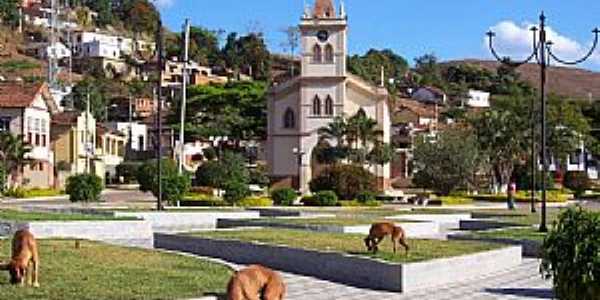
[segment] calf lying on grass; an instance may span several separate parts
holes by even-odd
[[[378,249],[378,245],[386,236],[390,235],[393,245],[393,252],[396,253],[397,247],[400,243],[405,249],[405,253],[408,255],[409,247],[406,241],[406,236],[405,232],[401,227],[397,226],[393,223],[389,222],[382,222],[380,223],[376,223],[371,226],[369,235],[364,239],[365,244],[368,250],[369,251],[373,251],[373,253],[377,253]]]
[[[28,284],[35,287],[39,287],[38,277],[39,259],[37,245],[35,238],[28,230],[19,230],[14,235],[12,242],[12,256],[11,261],[7,264],[0,264],[0,270],[8,270],[10,274],[10,282],[13,284],[17,284],[24,285],[26,278]],[[34,272],[30,272],[32,268]]]
[[[239,271],[235,273],[229,282],[227,292],[227,300],[280,300],[284,299],[286,291],[286,287],[280,275],[270,269],[257,265],[252,265],[245,269]]]

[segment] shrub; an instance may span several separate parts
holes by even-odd
[[[96,175],[92,174],[81,174],[72,176],[67,179],[66,188],[66,192],[69,196],[71,202],[96,202],[100,201],[100,196],[103,189],[103,183],[101,178]]]
[[[16,198],[25,198],[25,195],[26,191],[21,187],[9,187],[5,192],[4,194],[9,197]]]
[[[268,207],[273,205],[273,201],[271,198],[265,197],[247,197],[235,203],[239,206],[244,207]]]
[[[162,190],[162,199],[172,204],[183,199],[190,187],[190,179],[188,175],[179,175],[176,163],[172,160],[168,159],[164,159],[162,163],[162,179],[161,184]],[[137,180],[140,184],[140,189],[145,192],[150,191],[157,198],[159,194],[158,187],[158,172],[155,159],[148,161],[138,168],[137,176]]]
[[[216,150],[212,147],[210,147],[203,150],[203,154],[205,159],[211,161],[217,158],[217,154]]]
[[[548,278],[552,278],[555,292],[557,299],[570,300],[592,300],[597,298],[600,293],[600,264],[597,259],[600,252],[600,214],[584,210],[580,207],[568,209],[560,215],[558,221],[548,235],[543,243],[541,272]]]
[[[363,191],[358,194],[356,198],[357,201],[364,204],[365,203],[369,202],[376,201],[376,194],[370,191]]]
[[[442,203],[444,205],[462,205],[471,204],[473,203],[473,199],[468,197],[456,196],[444,196],[438,198]]]
[[[24,198],[45,197],[49,197],[62,195],[63,193],[62,191],[55,189],[43,189],[35,188],[33,189],[24,191]]]
[[[225,193],[224,197],[225,201],[231,204],[236,204],[243,199],[249,196],[251,193],[247,184],[243,182],[235,181],[231,181],[225,184]]]
[[[332,191],[321,191],[316,194],[314,198],[315,198],[316,203],[319,204],[316,206],[337,206],[338,202],[338,198],[336,194]]]
[[[313,193],[317,193],[321,191],[332,191],[339,197],[343,199],[356,199],[360,192],[376,191],[376,179],[374,175],[360,166],[352,165],[338,165],[326,169],[318,176],[310,182],[310,188]]]
[[[253,169],[249,171],[249,183],[258,185],[262,187],[267,186],[270,184],[270,180],[266,173],[262,170],[257,168],[258,169]]]
[[[200,186],[216,187],[217,188],[221,187],[222,183],[222,180],[225,176],[225,171],[222,167],[220,162],[211,160],[203,163],[196,171],[195,185]]]
[[[300,203],[305,206],[319,206],[316,201],[315,197],[313,196],[305,196],[301,198]]]
[[[290,188],[280,188],[282,189],[277,189],[273,191],[272,190],[271,196],[275,204],[281,206],[292,206],[297,197],[297,195],[296,191]]]
[[[586,190],[590,189],[591,185],[590,181],[586,173],[587,172],[567,172],[564,179],[564,186],[574,191],[576,197],[578,198],[585,193]]]
[[[210,161],[206,162],[200,167],[198,169],[196,173],[196,184],[202,186],[208,186],[221,189],[225,189],[225,185],[229,182],[233,182],[234,181],[247,184],[249,181],[249,173],[246,167],[245,160],[243,156],[239,154],[231,152],[225,152],[222,158],[217,161]]]
[[[127,184],[132,183],[136,181],[136,176],[139,168],[141,164],[136,162],[124,162],[116,166],[116,175],[118,179],[123,178],[123,183]]]
[[[344,207],[378,207],[382,205],[382,202],[380,201],[373,200],[365,202],[361,202],[357,200],[355,200],[347,201],[348,200],[341,201],[342,200],[338,201],[339,206]]]

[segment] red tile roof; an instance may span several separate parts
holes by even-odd
[[[65,112],[59,113],[52,116],[52,123],[54,124],[65,125],[69,125],[76,124],[77,120],[77,119],[80,114],[79,112],[71,111],[67,111]]]
[[[40,93],[42,93],[42,89],[45,87],[45,83],[38,83],[34,84],[19,82],[0,82],[0,108],[25,108],[31,106],[36,96]]]

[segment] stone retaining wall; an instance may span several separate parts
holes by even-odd
[[[306,224],[295,224],[276,222],[271,222],[267,220],[245,220],[219,219],[217,223],[217,228],[255,227],[268,227],[292,229],[305,230],[318,232],[337,233],[345,233],[362,234],[366,235],[369,233],[371,225],[358,225],[354,226],[334,225]],[[413,237],[418,238],[437,238],[440,234],[439,224],[428,222],[408,222],[406,223],[397,223],[397,225],[402,226],[409,238]]]
[[[81,239],[104,242],[113,245],[149,248],[154,248],[154,238],[152,229],[150,223],[143,221],[74,221],[62,222],[58,221],[38,222],[22,222],[0,221],[0,235],[10,236],[20,229],[29,229],[35,237],[40,239],[63,238]]]
[[[434,286],[439,286],[469,280],[501,270],[517,266],[521,263],[520,247],[509,247],[491,251],[451,258],[439,259],[421,263],[393,264],[378,260],[332,252],[325,252],[237,241],[207,239],[203,238],[160,234],[155,234],[155,244],[157,248],[190,253],[197,255],[218,258],[240,264],[261,264],[277,270],[315,277],[358,287],[371,289],[406,292]]]
[[[386,219],[395,220],[422,221],[420,222],[433,222],[439,224],[440,227],[448,229],[455,228],[459,228],[460,222],[463,220],[471,220],[471,214],[407,214],[405,215],[401,215],[386,217]]]
[[[523,225],[494,220],[495,219],[473,219],[469,220],[461,220],[459,226],[459,230],[474,231],[496,229],[514,227],[522,227]]]
[[[204,212],[117,212],[115,212],[115,217],[132,217],[142,219],[150,222],[152,229],[156,232],[171,233],[207,230],[213,230],[217,228],[217,220],[222,218],[233,219],[250,219],[259,217],[259,212],[212,212],[208,211]]]

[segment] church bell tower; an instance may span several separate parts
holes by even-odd
[[[347,19],[343,3],[340,4],[339,12],[336,11],[332,0],[316,0],[314,7],[311,9],[306,8],[301,21],[300,26],[302,46],[302,77],[346,77],[347,38]]]

